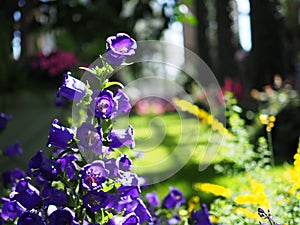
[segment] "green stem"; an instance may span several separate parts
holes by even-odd
[[[270,153],[271,162],[271,166],[274,167],[275,165],[274,152],[272,142],[272,136],[270,131],[267,131],[268,146]]]

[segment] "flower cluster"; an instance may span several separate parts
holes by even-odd
[[[92,90],[89,85],[73,77],[71,73],[66,74],[62,84],[57,93],[58,97],[73,100],[77,105],[85,106],[86,114],[81,117],[83,121],[80,126],[69,128],[60,123],[58,119],[53,120],[49,133],[47,146],[52,148],[53,152],[51,157],[47,158],[42,150],[38,151],[31,159],[26,172],[17,169],[6,173],[6,182],[10,184],[11,191],[8,196],[2,198],[1,222],[21,225],[30,224],[45,225],[86,224],[139,224],[152,222],[152,217],[140,196],[140,182],[138,176],[131,172],[132,162],[130,158],[119,149],[127,146],[134,149],[133,127],[129,125],[127,129],[114,129],[112,120],[122,113],[127,114],[131,108],[130,101],[124,92],[120,88],[114,93],[107,88],[115,84],[123,86],[115,82],[110,82],[103,71],[112,71],[112,66],[120,65],[128,55],[133,55],[136,42],[126,34],[119,34],[107,39],[107,61],[102,58],[105,69],[91,68],[92,76],[103,81],[98,89]],[[1,114],[2,130],[11,117]],[[83,152],[93,153],[94,160],[88,162]],[[19,146],[17,142],[9,151],[14,154],[18,154]]]
[[[267,132],[271,132],[271,131],[274,126],[274,125],[276,118],[275,116],[269,116],[265,114],[261,114],[259,117],[261,124],[266,125],[266,130]]]
[[[188,208],[185,210],[184,205],[186,202],[182,192],[176,188],[172,187],[169,187],[170,190],[168,194],[166,195],[161,204],[160,200],[155,192],[147,193],[146,196],[148,208],[152,216],[153,220],[152,224],[166,224],[170,225],[175,224],[184,224],[207,225],[212,225],[209,212],[206,205],[204,203],[200,208],[199,203],[199,197],[195,197],[188,201]]]
[[[37,54],[31,65],[32,70],[39,70],[47,73],[50,77],[54,77],[60,75],[70,69],[70,68],[78,63],[78,58],[77,60],[76,56],[69,52],[64,52],[59,50],[55,50],[55,51],[50,52],[50,54],[46,55],[41,52]]]
[[[225,126],[210,114],[203,109],[201,109],[197,106],[185,100],[174,98],[173,101],[181,110],[186,111],[196,116],[205,124],[211,125],[211,129],[214,131],[216,131],[228,138],[231,138],[232,135]]]
[[[223,147],[228,148],[224,153],[235,151],[228,156],[232,161],[235,168],[246,168],[244,171],[256,173],[246,182],[251,184],[243,188],[243,192],[237,193],[232,189],[209,183],[195,183],[194,190],[210,193],[218,197],[210,204],[210,213],[206,204],[201,204],[199,196],[186,200],[182,192],[175,187],[169,187],[169,191],[161,201],[155,191],[142,195],[141,190],[147,186],[133,171],[133,162],[126,153],[135,147],[134,131],[131,125],[123,129],[116,129],[115,120],[122,114],[128,114],[131,109],[130,100],[122,89],[123,84],[111,81],[107,78],[115,68],[123,64],[129,57],[134,55],[137,47],[136,41],[126,34],[120,33],[107,39],[107,49],[104,57],[100,56],[101,66],[96,66],[92,68],[80,68],[87,71],[88,79],[80,80],[76,78],[68,71],[65,75],[63,81],[57,92],[57,99],[70,100],[79,112],[72,126],[68,126],[56,118],[51,123],[47,144],[52,153],[49,158],[44,150],[39,150],[29,161],[27,170],[23,171],[17,168],[3,173],[4,188],[3,195],[0,199],[0,224],[19,225],[106,225],[177,224],[206,225],[219,224],[253,224],[262,219],[273,225],[280,225],[272,219],[270,212],[266,213],[260,206],[271,210],[277,215],[281,213],[281,219],[289,221],[293,224],[300,224],[300,212],[299,208],[300,190],[299,176],[300,166],[300,146],[295,157],[294,167],[289,170],[285,178],[271,184],[276,186],[276,191],[269,191],[265,183],[269,177],[261,171],[254,170],[258,156],[254,154],[244,127],[244,123],[236,112],[240,109],[231,104],[229,122],[229,129],[207,112],[183,100],[174,99],[175,104],[183,110],[195,115],[205,123],[211,125],[212,129],[228,138]],[[3,153],[10,157],[22,154],[22,149],[18,141],[14,145],[8,146]],[[0,132],[4,130],[11,116],[0,113]],[[279,200],[270,201],[271,194],[278,194]],[[259,147],[266,151],[266,142],[262,141]],[[119,89],[109,89],[113,85]],[[276,119],[266,118],[271,122]],[[268,225],[264,221],[258,223]],[[248,161],[252,166],[247,167]]]

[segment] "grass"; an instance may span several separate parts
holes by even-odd
[[[140,156],[134,162],[134,171],[152,182],[146,193],[155,190],[161,198],[168,193],[169,186],[177,186],[184,194],[188,198],[194,195],[199,195],[202,201],[208,203],[213,200],[213,196],[195,191],[193,184],[197,182],[209,182],[223,185],[229,187],[234,190],[238,190],[246,181],[247,174],[242,173],[237,176],[232,177],[216,174],[213,168],[213,164],[219,160],[215,150],[218,146],[220,141],[220,136],[210,132],[209,127],[200,123],[197,119],[186,114],[179,115],[174,113],[162,115],[146,115],[144,116],[132,115],[129,118],[123,117],[115,122],[115,127],[126,127],[129,122],[134,128],[135,134],[136,146],[134,150],[123,150],[131,155]],[[24,156],[14,158],[14,160],[0,159],[1,166],[0,171],[17,167],[26,169],[29,160],[36,151],[42,149],[49,154],[51,150],[46,147],[47,138],[50,126],[54,118],[59,118],[63,119],[66,116],[71,116],[71,111],[60,109],[54,107],[55,91],[50,92],[41,92],[39,95],[28,92],[24,92],[1,97],[0,104],[4,112],[14,116],[13,120],[9,122],[8,127],[0,136],[0,148],[3,149],[7,146],[13,144],[16,139],[20,141],[24,151]],[[269,171],[271,177],[281,176],[285,166],[280,165]]]
[[[243,185],[247,185],[248,181],[249,175],[245,173],[240,173],[235,176],[228,176],[216,173],[213,168],[214,164],[221,160],[216,153],[213,158],[205,157],[212,148],[218,147],[218,142],[214,143],[208,149],[208,142],[215,139],[210,139],[210,130],[208,126],[201,124],[197,124],[199,131],[199,135],[195,146],[186,145],[189,147],[194,147],[191,151],[188,159],[181,155],[185,159],[181,161],[178,158],[170,159],[174,150],[178,144],[179,137],[182,131],[181,126],[183,123],[189,126],[194,122],[193,118],[185,118],[181,121],[177,114],[168,114],[160,116],[156,115],[138,116],[134,116],[130,117],[129,121],[133,126],[135,130],[136,147],[134,151],[148,147],[148,151],[144,152],[143,157],[135,160],[135,170],[140,176],[144,176],[152,181],[152,178],[156,176],[164,176],[165,171],[171,170],[172,176],[165,176],[166,179],[160,181],[149,186],[148,192],[155,190],[161,198],[167,194],[170,186],[178,187],[184,194],[187,199],[197,194],[203,202],[210,203],[214,198],[214,196],[197,191],[192,186],[198,182],[209,182],[225,186],[231,189],[235,192],[239,192]],[[265,175],[276,178],[283,175],[285,168],[282,163],[268,171]],[[155,138],[155,131],[160,134],[164,132],[164,137],[160,139]],[[184,164],[178,165],[178,161],[181,162],[185,160]],[[161,163],[165,157],[167,162]],[[159,145],[157,142],[158,140],[162,142]],[[154,166],[146,167],[153,164]],[[156,122],[159,124],[154,125]],[[183,152],[178,154],[184,154]],[[178,170],[175,170],[176,166]]]

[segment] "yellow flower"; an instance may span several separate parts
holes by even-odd
[[[211,214],[210,219],[212,223],[217,223],[219,220],[219,218],[215,217],[217,216],[212,215]]]
[[[260,114],[259,117],[260,120],[263,125],[266,125],[268,123],[267,119],[268,121],[268,116],[265,114]]]
[[[238,196],[233,200],[238,204],[248,204],[246,203],[252,204],[256,204],[257,202],[256,198],[255,197],[255,196],[249,194],[247,195],[242,195]]]
[[[186,210],[181,209],[180,211],[179,209],[179,215],[182,216],[187,216],[188,215],[188,211]]]
[[[212,130],[217,131],[221,134],[227,136],[225,137],[231,138],[232,136],[229,132],[224,126],[224,125],[215,118],[210,114],[204,110],[199,108],[199,107],[187,101],[176,98],[174,98],[173,101],[181,110],[186,111],[196,116],[205,124],[211,125],[212,129]]]
[[[274,126],[274,122],[276,121],[276,117],[272,115],[270,116],[269,116],[265,114],[260,114],[259,117],[260,120],[263,125],[268,125],[266,126],[266,130],[267,132],[271,132],[271,131]]]
[[[289,188],[289,192],[292,196],[295,192],[295,191],[299,189],[300,187],[300,140],[299,140],[297,152],[294,156],[294,165],[292,168],[288,169],[286,173],[285,172],[285,177],[288,181],[292,183],[292,185],[290,189]]]
[[[252,180],[251,183],[251,194],[241,195],[236,197],[234,200],[237,204],[246,204],[257,205],[261,207],[264,206],[262,207],[270,208],[270,206],[268,198],[264,191],[264,187],[263,184],[254,180]]]
[[[226,198],[230,198],[231,197],[231,193],[230,189],[226,188],[222,186],[208,183],[196,183],[194,187],[195,187],[196,190],[200,190],[207,193],[210,193],[216,196],[222,196]]]
[[[196,210],[200,209],[200,203],[199,205],[200,200],[199,196],[193,196],[188,202],[188,212],[190,212],[190,213]]]
[[[269,119],[269,121],[274,123],[276,121],[276,117],[274,116],[270,116]]]
[[[258,212],[251,212],[249,209],[245,208],[237,208],[233,211],[235,212],[233,213],[240,214],[238,213],[243,214],[247,217],[251,219],[254,219],[259,220],[260,218],[258,214],[256,213]]]

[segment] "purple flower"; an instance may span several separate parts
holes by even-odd
[[[159,206],[160,202],[160,201],[155,191],[151,192],[153,193],[148,193],[147,192],[146,197],[148,201],[148,202],[152,208],[155,208]]]
[[[140,188],[138,187],[140,186],[127,186],[121,185],[118,189],[118,196],[122,198],[125,197],[137,198],[141,192]]]
[[[91,191],[86,194],[83,198],[83,203],[85,207],[90,209],[92,212],[96,212],[100,210],[101,208],[105,208],[109,202],[110,199],[109,194],[106,193],[100,190],[101,191]]]
[[[19,216],[26,210],[20,203],[14,200],[12,201],[9,199],[5,198],[1,198],[1,199],[3,202],[2,210],[1,215],[2,219],[6,221],[9,220],[14,220]]]
[[[11,115],[7,115],[3,113],[0,112],[0,132],[4,130],[6,128],[8,120],[11,120],[12,118],[12,116]]]
[[[115,151],[110,147],[102,145],[100,145],[99,148],[97,148],[93,150],[96,155],[103,155],[105,157],[109,156],[111,152]]]
[[[125,206],[126,210],[126,212],[124,213],[128,214],[132,212],[134,212],[137,217],[138,217],[141,224],[147,221],[151,222],[152,221],[152,217],[150,213],[143,202],[140,198],[135,198],[137,199],[132,199],[130,202],[129,200]]]
[[[46,225],[46,224],[40,216],[34,213],[28,211],[21,214],[21,215],[18,220],[17,225]]]
[[[49,225],[75,225],[79,224],[79,223],[75,221],[74,211],[73,213],[69,208],[66,208],[62,209],[58,209],[51,213],[49,217],[50,221]]]
[[[117,158],[116,163],[117,166],[119,170],[121,170],[125,172],[131,171],[132,164],[132,160],[131,162],[130,158],[127,157],[127,155],[122,155],[122,156]]]
[[[63,107],[67,106],[67,102],[68,103],[66,98],[65,98],[61,96],[56,96],[55,101],[55,106],[58,107]]]
[[[101,225],[98,223],[89,223],[88,221],[84,220],[82,224],[83,225]]]
[[[181,206],[185,201],[183,194],[176,188],[170,187],[170,193],[164,198],[163,202],[163,206],[166,208],[173,208]]]
[[[48,144],[46,145],[50,146],[52,145],[60,148],[64,148],[68,147],[69,143],[73,140],[74,134],[73,130],[72,130],[69,128],[68,128],[58,125],[58,120],[56,119],[54,119],[49,134],[48,140]]]
[[[119,172],[119,170],[116,164],[116,160],[115,158],[111,158],[105,161],[105,167],[109,172],[109,177],[112,178],[116,178],[118,176]]]
[[[92,101],[90,105],[90,108],[92,112],[96,117],[105,119],[112,118],[112,119],[117,117],[121,112],[125,114],[129,112],[131,108],[131,105],[128,98],[125,93],[122,92],[122,90],[118,89],[116,96],[114,98],[112,92],[108,90],[104,90],[100,92],[97,90],[94,91],[91,97],[92,97]]]
[[[17,140],[14,145],[8,146],[6,149],[6,153],[9,157],[10,156],[22,155],[23,153],[21,146]]]
[[[52,187],[45,187],[42,192],[43,205],[46,206],[50,205],[63,206],[67,204],[67,196],[65,192],[61,190],[56,189]]]
[[[129,124],[128,129],[124,130],[112,130],[109,135],[108,137],[111,141],[110,143],[110,147],[115,148],[120,148],[125,146],[129,146],[132,150],[134,148],[135,144],[134,140],[133,127],[130,125]]]
[[[3,178],[4,183],[10,183],[14,184],[18,183],[18,182],[20,179],[25,177],[25,175],[24,171],[21,170],[17,168],[14,169],[10,171],[7,171],[3,172],[2,176]]]
[[[175,215],[175,216],[169,219],[167,219],[166,224],[169,225],[175,225],[180,224],[181,220],[181,219],[179,215]]]
[[[40,150],[32,157],[29,163],[28,173],[31,174],[33,174],[35,176],[39,176],[41,179],[41,181],[51,181],[58,180],[59,166],[57,162],[51,160],[44,157],[43,155],[43,151],[41,150]]]
[[[106,119],[110,118],[112,115],[113,109],[115,104],[113,98],[113,94],[112,92],[108,90],[104,90],[100,92],[96,90],[95,90],[92,95],[92,100],[90,106],[90,108],[92,112],[96,117]]]
[[[127,95],[120,89],[118,89],[117,93],[114,98],[115,105],[113,110],[112,117],[112,118],[116,118],[121,112],[124,114],[128,113],[130,111],[131,107],[130,101]]]
[[[209,212],[207,208],[206,204],[202,204],[202,210],[198,210],[192,213],[191,218],[192,220],[196,221],[196,225],[212,225],[212,221],[211,223],[209,216]]]
[[[77,166],[75,162],[76,161],[78,160],[77,156],[76,156],[73,154],[66,154],[66,155],[58,159],[57,162],[61,166],[61,170],[66,172],[66,173],[69,178],[69,179],[73,179],[75,175],[75,171],[77,171]]]
[[[102,183],[106,181],[108,176],[108,171],[105,169],[104,162],[100,160],[97,160],[92,163],[93,164],[88,164],[81,168],[82,179],[81,177],[83,187],[88,189],[91,190],[96,190],[101,188],[102,187]]]
[[[137,175],[133,173],[129,172],[125,172],[121,173],[119,171],[119,177],[118,181],[121,183],[123,184],[121,185],[128,186],[133,186],[140,187],[139,179]]]
[[[269,210],[266,212],[261,208],[259,206],[258,210],[258,214],[261,218],[269,221],[271,223],[270,224],[274,225],[272,224],[277,225],[281,225],[275,221],[274,220],[271,215],[270,210]],[[259,224],[262,225],[268,225],[269,223],[267,223],[259,221]]]
[[[81,81],[71,76],[71,72],[67,72],[65,75],[63,82],[57,93],[57,96],[63,96],[68,99],[77,102],[85,96],[86,92],[86,88],[85,84]]]
[[[107,48],[105,56],[107,60],[111,65],[118,66],[122,63],[125,58],[134,55],[137,47],[136,41],[127,34],[123,33],[119,33],[115,36],[112,36],[107,38],[106,43],[107,41]]]
[[[77,130],[76,136],[79,140],[79,144],[88,150],[95,150],[95,151],[100,148],[101,148],[102,140],[102,133],[100,128],[98,133],[97,129],[92,125],[92,124],[84,122]]]
[[[137,225],[141,223],[139,223],[139,219],[134,213],[130,213],[125,216],[123,217],[118,216],[114,216],[111,218],[109,220],[107,224],[108,225]]]
[[[29,183],[30,179],[31,178],[27,177],[21,179],[16,186],[15,191],[11,193],[12,194],[10,196],[11,200],[15,200],[17,201],[23,206],[27,209],[31,209],[35,207],[39,204],[40,200],[40,194],[38,190],[33,186]]]

